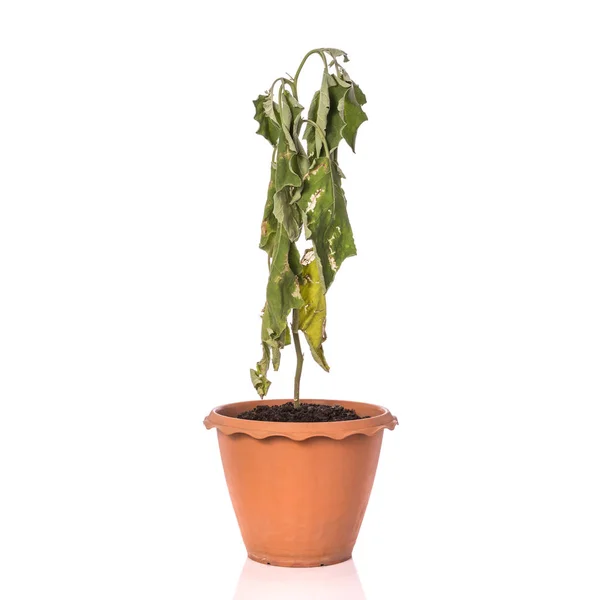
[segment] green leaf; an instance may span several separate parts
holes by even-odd
[[[339,77],[328,75],[323,78],[321,90],[315,93],[308,111],[308,119],[317,123],[325,133],[328,147],[330,152],[337,148],[343,136],[342,132],[346,124],[344,116],[346,94],[351,90],[351,84]],[[317,157],[322,154],[322,141],[313,126],[308,125],[303,138],[307,141],[308,155]],[[322,97],[325,81],[327,85],[327,91],[329,98],[327,102],[323,101]],[[326,115],[325,122],[319,120],[319,108],[321,113]]]
[[[275,186],[275,166],[271,165],[271,175],[267,195],[267,199],[263,214],[263,219],[261,223],[261,235],[259,245],[259,247],[267,252],[270,257],[273,251],[273,247],[277,230],[278,222],[273,213]]]
[[[290,92],[286,90],[283,94],[282,102],[289,108],[286,111],[286,141],[291,152],[297,154],[293,160],[294,171],[302,178],[308,170],[309,166],[309,161],[303,145],[300,140],[300,132],[302,124],[302,113],[304,109],[298,102]]]
[[[307,125],[303,136],[307,143],[308,153],[310,157],[316,155],[316,148],[315,144],[316,134],[315,128],[311,125]],[[308,112],[308,120],[315,122],[319,100],[320,92],[316,91],[313,97]]]
[[[339,83],[329,87],[330,101],[330,109],[328,115],[326,131],[326,138],[330,153],[338,147],[343,135],[343,131],[346,124],[344,115],[345,103],[345,98],[351,86],[345,85]]]
[[[269,346],[265,343],[262,343],[263,354],[261,360],[256,365],[256,369],[250,369],[250,374],[252,383],[261,399],[266,395],[271,384],[271,383],[266,376],[269,368],[270,356]]]
[[[307,239],[312,240],[321,263],[326,290],[330,287],[343,261],[348,257],[356,254],[356,249],[350,224],[348,219],[345,196],[341,184],[341,178],[335,166],[332,171],[330,161],[325,157],[320,157],[307,175],[299,204],[302,211],[306,213]]]
[[[287,336],[286,330],[288,329],[287,320],[292,309],[301,307],[303,303],[299,288],[298,280],[290,267],[289,257],[292,245],[282,225],[279,225],[267,286],[266,299],[262,323],[262,341],[273,347],[277,346],[281,348],[285,345]]]
[[[291,188],[287,187],[281,191],[274,194],[274,203],[273,214],[278,222],[282,224],[286,232],[289,239],[294,243],[299,237],[301,232],[302,220],[302,216],[299,208],[293,199],[291,192]]]
[[[299,276],[302,270],[302,266],[298,249],[295,243],[290,243],[290,250],[288,256],[288,260],[291,269],[295,276]]]
[[[300,236],[302,223],[302,216],[296,204],[300,197],[300,189],[302,185],[302,180],[299,173],[308,167],[305,162],[299,163],[299,156],[295,151],[290,149],[288,140],[281,135],[278,142],[275,175],[275,192],[273,198],[273,214],[278,222],[284,226],[290,240],[295,241]],[[287,105],[285,100],[281,103]],[[292,113],[290,109],[290,122]]]
[[[354,83],[345,98],[344,111],[344,118],[346,122],[346,126],[343,131],[343,137],[355,153],[355,146],[357,131],[360,125],[367,120],[367,115],[362,109],[360,99],[363,105],[366,101],[366,97]]]
[[[349,220],[347,210],[347,202],[342,186],[341,178],[336,168],[333,168],[332,175],[334,182],[334,206],[333,217],[325,233],[325,242],[328,264],[323,267],[325,278],[326,287],[329,288],[335,277],[341,265],[346,258],[357,255],[352,229]]]
[[[278,144],[276,167],[275,190],[277,193],[287,186],[294,187],[301,187],[302,181],[298,173],[297,164],[297,154],[288,149],[285,138],[281,137]]]
[[[329,86],[334,84],[335,80],[329,74],[327,69],[324,69],[321,87],[319,93],[316,115],[316,124],[325,132],[327,128],[327,118],[330,106],[329,90]],[[315,154],[318,158],[320,154],[322,146],[322,141],[318,133],[315,138]]]
[[[282,130],[290,152],[296,153],[297,150],[293,136],[293,127],[294,117],[293,110],[288,98],[289,92],[287,97],[285,93],[280,95],[281,105],[280,109]],[[300,113],[302,108],[300,107]]]
[[[281,350],[279,346],[274,346],[272,349],[272,362],[274,371],[278,371],[279,369],[281,357]]]
[[[367,103],[367,100],[365,95],[360,88],[355,82],[352,82],[353,90],[354,90],[355,98],[359,105],[363,105]]]
[[[299,154],[304,152],[304,149],[299,141],[298,136],[301,125],[302,113],[304,109],[289,91],[285,90],[283,94],[283,101],[288,108],[290,116],[286,122],[288,125],[288,129],[291,136],[291,141],[293,142],[290,146],[291,150]]]
[[[334,58],[336,58],[340,56],[343,56],[344,62],[348,62],[349,60],[347,53],[342,50],[333,48],[323,48],[324,51],[328,53]]]
[[[272,90],[269,90],[266,97],[264,101],[264,109],[266,116],[279,125],[279,120],[278,116],[279,108],[277,104],[273,99]]]
[[[275,112],[275,106],[270,95],[259,95],[257,99],[253,101],[255,108],[255,114],[254,119],[259,123],[259,127],[257,133],[264,136],[274,147],[277,143],[278,139],[281,130]]]
[[[312,247],[304,253],[301,263],[303,269],[299,278],[301,294],[305,304],[299,311],[299,329],[303,331],[314,359],[325,371],[329,371],[329,367],[325,358],[322,345],[326,338],[325,326],[326,322],[326,288],[319,258]]]

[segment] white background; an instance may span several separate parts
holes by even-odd
[[[225,600],[254,598],[401,599],[597,599],[600,594],[600,276],[600,41],[597,2],[572,1],[298,3],[169,1],[35,2],[7,0],[0,7],[0,591],[1,599],[166,599]],[[342,568],[308,572],[244,567],[245,555],[224,482],[215,434],[204,430],[201,420],[215,404],[254,398],[247,371],[259,357],[259,317],[266,280],[266,258],[257,245],[270,163],[270,146],[255,133],[252,100],[277,77],[295,69],[306,51],[319,46],[339,46],[350,54],[349,72],[367,93],[369,121],[360,129],[356,156],[344,147],[340,157],[359,255],[346,262],[328,296],[328,375],[306,361],[303,396],[362,400],[386,405],[399,417],[400,427],[386,434],[378,475],[353,562]],[[293,358],[289,349],[271,390],[272,399],[291,395]],[[313,58],[299,84],[305,106],[319,80],[319,59]]]

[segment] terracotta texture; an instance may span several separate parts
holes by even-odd
[[[367,419],[326,423],[277,423],[236,419],[235,415],[261,404],[280,404],[288,400],[270,400],[229,404],[215,408],[204,421],[206,428],[217,428],[221,455],[230,495],[249,557],[258,562],[287,567],[306,567],[335,564],[350,559],[356,541],[369,498],[378,462],[384,428],[394,429],[398,420],[385,408],[371,404],[328,400],[305,400],[309,402],[341,405],[355,410]]]

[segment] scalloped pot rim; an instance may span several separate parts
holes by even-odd
[[[302,401],[319,404],[340,405],[346,408],[354,409],[359,415],[368,417],[358,420],[309,423],[295,423],[245,420],[236,418],[237,414],[260,405],[274,405],[292,401],[288,400],[249,401],[227,404],[214,408],[204,420],[204,424],[208,430],[214,428],[226,435],[245,434],[257,439],[263,439],[275,436],[285,437],[297,441],[301,441],[315,437],[325,437],[337,440],[344,439],[352,435],[362,435],[371,436],[385,428],[393,430],[399,421],[384,407],[372,404],[351,401],[312,399]]]

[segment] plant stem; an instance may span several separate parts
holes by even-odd
[[[330,154],[328,145],[325,134],[322,129],[318,124],[313,121],[309,119],[304,119],[301,121],[314,127],[315,130],[321,139],[324,147],[327,158],[330,159]]]
[[[276,84],[280,81],[282,86],[286,84],[293,88],[294,82],[284,77],[280,77],[275,80],[270,88],[269,92],[272,96]]]
[[[299,316],[298,309],[294,309],[292,319],[292,332],[297,361],[294,383],[294,408],[300,408],[300,381],[303,364],[303,357],[299,334]]]
[[[292,82],[293,92],[294,97],[298,100],[298,95],[297,86],[298,78],[303,67],[309,57],[313,54],[318,53],[321,57],[323,61],[325,69],[328,70],[328,65],[327,60],[324,53],[322,49],[314,49],[307,53],[301,62],[295,74]]]

